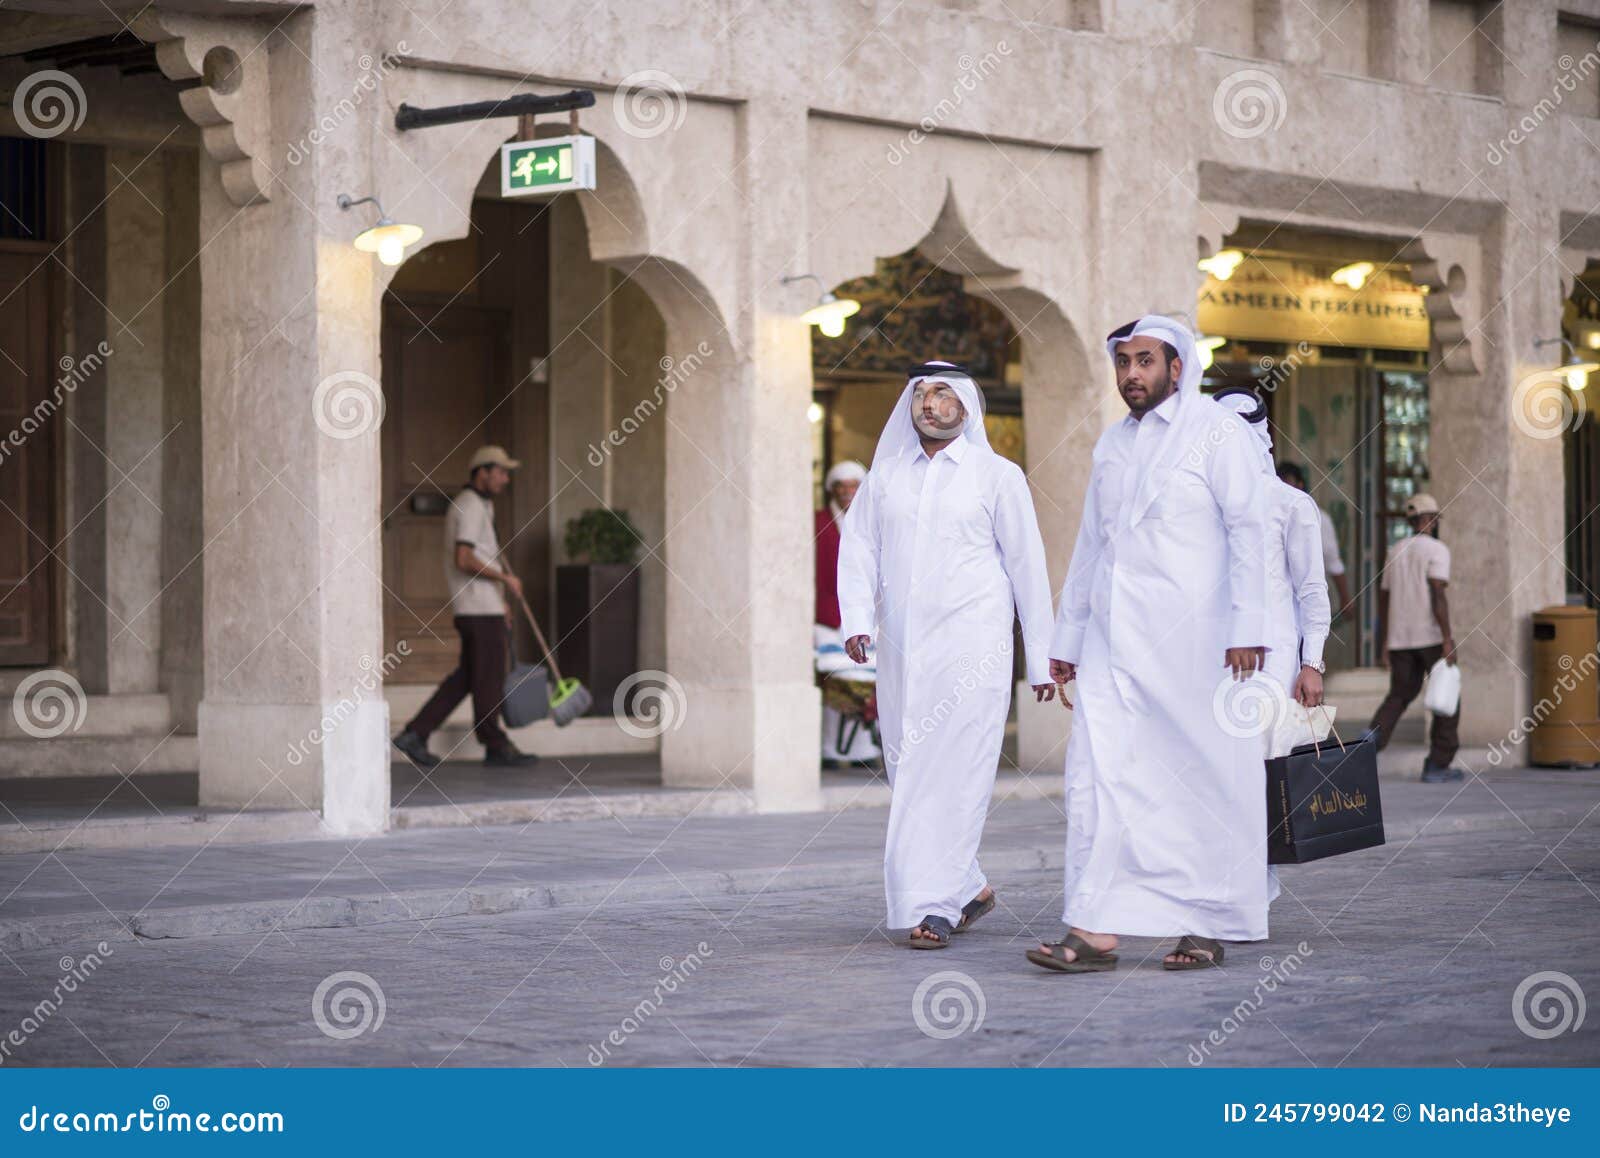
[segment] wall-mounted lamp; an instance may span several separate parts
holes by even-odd
[[[1535,349],[1550,345],[1559,345],[1563,353],[1565,360],[1554,370],[1564,377],[1567,387],[1575,392],[1584,390],[1588,383],[1588,374],[1600,369],[1600,363],[1585,361],[1577,355],[1571,342],[1564,337],[1534,340]]]
[[[825,288],[817,303],[802,315],[801,320],[817,327],[823,335],[833,338],[841,337],[844,332],[846,319],[856,314],[862,308],[858,300],[837,297]],[[808,279],[816,281],[822,286],[820,278],[813,274],[785,276],[781,281],[782,285]]]
[[[1360,261],[1340,267],[1332,273],[1330,278],[1334,283],[1343,285],[1354,291],[1359,291],[1377,268],[1371,261]]]
[[[1201,335],[1197,335],[1196,342],[1200,364],[1202,370],[1210,368],[1213,364],[1216,350],[1227,344],[1228,340],[1224,337]]]
[[[1237,249],[1224,249],[1210,257],[1201,259],[1197,263],[1199,270],[1206,272],[1220,281],[1225,281],[1230,278],[1244,259],[1244,253]]]
[[[419,226],[395,222],[387,216],[377,198],[372,195],[355,200],[346,194],[338,194],[337,204],[344,211],[368,201],[377,207],[379,219],[374,225],[356,236],[352,244],[360,251],[376,253],[383,264],[396,267],[405,259],[405,249],[423,238],[423,230]]]

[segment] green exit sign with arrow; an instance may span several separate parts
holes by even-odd
[[[501,196],[541,195],[595,187],[595,142],[593,137],[577,135],[565,137],[506,143],[501,150]]]

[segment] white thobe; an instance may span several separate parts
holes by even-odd
[[[1331,623],[1331,612],[1326,582],[1320,512],[1311,496],[1269,475],[1262,481],[1266,489],[1267,612],[1265,669],[1291,697],[1301,664],[1321,662]]]
[[[868,634],[876,639],[878,721],[892,793],[885,857],[888,928],[911,928],[930,914],[958,922],[962,907],[987,886],[976,856],[998,765],[1011,691],[1013,607],[1021,620],[1029,683],[1047,683],[1051,608],[1043,545],[1026,479],[1017,465],[959,434],[931,458],[915,447],[897,461],[874,466],[845,516],[837,577],[844,638]]]
[[[1341,557],[1336,530],[1330,515],[1324,510],[1317,506],[1317,513],[1320,523],[1322,562],[1327,575],[1340,576],[1347,572]]]
[[[1067,824],[1064,921],[1091,931],[1161,937],[1186,933],[1226,940],[1254,940],[1267,936],[1265,771],[1259,739],[1225,732],[1212,707],[1229,646],[1264,646],[1265,526],[1259,447],[1255,436],[1230,412],[1197,394],[1170,398],[1136,422],[1131,415],[1106,430],[1095,447],[1091,479],[1049,655],[1078,665],[1076,714],[1066,760]]]

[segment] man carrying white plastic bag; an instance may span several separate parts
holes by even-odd
[[[1456,663],[1456,650],[1451,631],[1447,593],[1450,569],[1450,550],[1438,539],[1439,509],[1437,501],[1427,494],[1416,494],[1407,504],[1405,511],[1414,533],[1393,546],[1384,568],[1379,597],[1380,629],[1384,643],[1380,658],[1386,656],[1391,676],[1390,691],[1372,720],[1380,751],[1387,745],[1402,714],[1420,691],[1430,670],[1442,662],[1452,669]],[[1461,781],[1464,773],[1450,766],[1458,750],[1459,688],[1454,711],[1449,714],[1434,713],[1421,779],[1425,782]]]

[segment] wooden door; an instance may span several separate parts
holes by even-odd
[[[41,666],[51,662],[51,596],[55,568],[47,545],[53,541],[52,480],[57,424],[64,421],[50,387],[51,344],[46,246],[21,242],[0,242],[0,401],[0,559],[0,666]]]
[[[453,627],[445,569],[444,515],[450,498],[465,484],[470,456],[482,443],[511,444],[512,408],[508,397],[508,318],[503,312],[459,304],[443,306],[389,297],[385,302],[383,329],[383,386],[386,405],[383,429],[385,642],[391,652],[400,640],[407,640],[411,655],[395,670],[393,683],[434,683],[452,670],[458,658],[458,638]],[[503,545],[511,535],[509,503],[496,502],[497,530]]]

